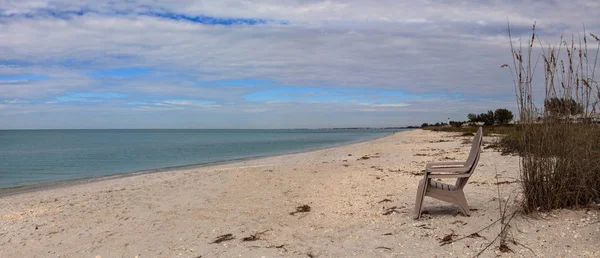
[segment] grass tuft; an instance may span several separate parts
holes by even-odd
[[[519,153],[521,165],[521,179],[523,190],[523,207],[525,212],[587,206],[600,198],[600,129],[598,118],[600,87],[594,76],[600,48],[600,40],[593,34],[589,35],[599,42],[593,54],[589,53],[585,34],[577,40],[573,36],[570,41],[561,37],[560,43],[543,47],[539,40],[544,71],[544,92],[534,89],[533,80],[538,58],[533,57],[535,38],[535,24],[532,35],[525,49],[514,46],[511,37],[511,45],[513,64],[510,68],[513,78],[520,119],[519,128],[500,141],[502,146]],[[544,94],[544,101],[536,101],[539,92]],[[544,108],[537,108],[538,104]]]

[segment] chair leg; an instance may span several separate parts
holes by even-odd
[[[418,186],[415,204],[414,217],[414,219],[419,219],[421,215],[422,205],[424,197],[424,195],[425,179],[424,179],[420,181]]]
[[[469,207],[466,199],[463,192],[461,190],[460,193],[455,196],[455,198],[457,202],[456,204],[457,204],[465,216],[470,216],[469,211]]]

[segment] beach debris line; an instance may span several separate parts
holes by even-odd
[[[421,225],[417,225],[416,227],[423,228],[423,229],[427,229],[431,230],[435,228],[428,227],[430,226],[426,224],[419,224]]]
[[[403,172],[400,170],[402,169],[388,169],[388,172],[399,173]]]
[[[398,210],[406,207],[403,206],[401,207],[394,206],[390,207],[386,209],[385,208],[384,206],[385,211],[381,214],[384,215],[391,215],[393,213],[400,213],[400,210]]]
[[[279,249],[282,248],[286,250],[287,251],[285,248],[285,244],[281,244],[283,245],[274,246],[276,245],[268,246],[266,247],[269,248],[275,248]]]
[[[424,175],[425,171],[425,170],[420,171],[422,172],[410,172],[411,175],[416,176],[420,176]]]
[[[285,244],[280,244],[282,245],[273,245],[265,247],[268,248],[282,249],[287,252],[287,249],[285,248]]]
[[[501,220],[499,219],[496,220],[489,224],[485,227],[475,232],[465,236],[457,239],[453,239],[441,244],[440,246],[441,246],[455,242],[468,238],[472,238],[479,237],[486,239],[486,238],[479,235],[479,232],[486,230]]]
[[[384,199],[378,202],[379,203],[387,202],[391,202],[393,201],[387,198]]]
[[[295,215],[297,213],[302,213],[309,212],[311,211],[311,207],[308,205],[301,205],[303,206],[298,206],[294,212],[293,212],[288,213],[291,215]]]
[[[379,155],[379,153],[375,153],[375,154],[364,155],[356,160],[367,160],[373,158],[377,158],[381,157]]]
[[[494,183],[495,185],[510,184],[521,182],[518,180],[514,180],[516,181],[502,181]]]
[[[261,240],[261,236],[265,234],[267,232],[272,230],[270,229],[264,231],[256,233],[247,237],[242,238],[243,243],[244,242],[253,241]]]
[[[452,243],[453,241],[453,237],[459,236],[453,233],[455,232],[452,230],[451,229],[451,233],[447,235],[446,234],[443,238],[439,239],[440,246],[446,245]]]
[[[465,222],[461,220],[456,220],[456,221],[449,223],[452,224],[459,224],[463,226],[468,224],[466,223],[468,222]]]
[[[211,244],[220,243],[225,241],[229,241],[235,239],[235,237],[230,233],[229,233],[217,237]]]
[[[505,243],[501,243],[503,244],[500,244],[499,249],[502,253],[506,253],[509,252],[514,253],[514,251],[508,247]]]
[[[279,249],[283,249],[283,251],[287,252],[287,249],[285,248],[285,244],[280,244],[282,245],[278,245],[262,246],[249,246],[249,248],[268,248]]]
[[[429,141],[429,143],[440,143],[447,142],[451,142],[451,140],[445,140],[441,139],[439,140],[433,141]]]
[[[384,170],[382,167],[378,166],[371,166],[371,168],[375,169],[377,171],[383,172]]]
[[[469,238],[482,238],[487,240],[488,239],[480,235],[476,232],[474,233],[473,233],[467,236]]]

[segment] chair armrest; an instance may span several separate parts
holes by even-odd
[[[431,179],[432,178],[459,178],[470,177],[470,174],[455,174],[457,173],[451,174],[447,173],[441,174],[434,174],[427,172],[427,178]]]
[[[465,173],[469,171],[470,169],[469,167],[461,166],[455,166],[451,167],[451,166],[440,167],[436,167],[426,166],[425,172],[454,172]]]
[[[452,167],[465,166],[466,162],[459,162],[453,161],[455,162],[437,162],[427,163],[426,165],[426,169],[434,169],[437,167]]]
[[[437,168],[427,167],[425,171],[429,176],[430,178],[441,177],[462,177],[464,176],[460,176],[463,174],[467,174],[463,177],[467,177],[470,175],[465,173],[469,172],[470,168],[462,166],[463,167],[441,167]]]
[[[469,171],[471,169],[468,167],[464,167],[465,166],[461,167],[428,167],[426,168],[426,172],[452,172],[465,173]]]

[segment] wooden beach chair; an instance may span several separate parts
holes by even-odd
[[[419,219],[421,215],[423,200],[426,195],[443,201],[456,204],[465,215],[469,217],[469,208],[463,190],[469,178],[473,173],[477,165],[480,156],[482,140],[482,129],[480,126],[473,140],[470,152],[467,161],[463,162],[435,162],[426,164],[424,178],[420,180],[417,192],[414,215],[414,219]],[[456,183],[452,185],[430,180],[437,178],[457,178]]]

